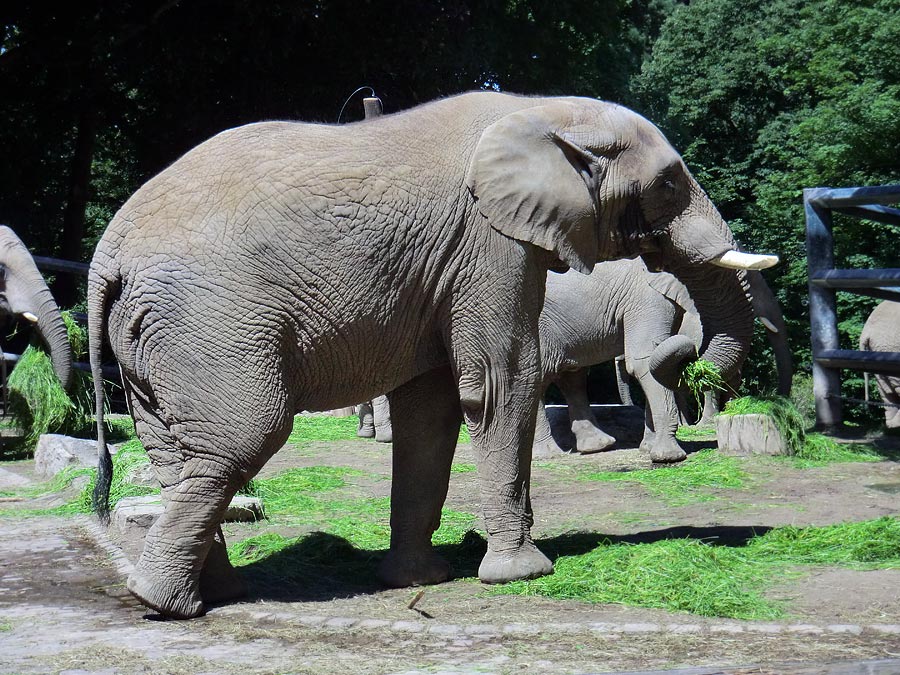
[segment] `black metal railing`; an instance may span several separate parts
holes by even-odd
[[[813,384],[817,428],[832,429],[841,426],[843,421],[840,372],[842,368],[882,374],[900,374],[900,353],[840,349],[835,294],[839,290],[882,299],[900,301],[900,269],[835,269],[832,214],[836,212],[893,225],[900,226],[900,209],[890,206],[900,202],[900,184],[876,187],[836,188],[810,188],[804,190],[807,254],[809,277],[809,300],[813,365]]]

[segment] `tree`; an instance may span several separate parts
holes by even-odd
[[[810,368],[804,223],[801,199],[803,187],[871,185],[900,182],[900,13],[895,0],[698,0],[676,9],[662,28],[651,55],[634,84],[634,94],[649,116],[664,128],[744,243],[755,250],[780,253],[783,263],[768,275],[786,313],[795,352],[802,367]],[[836,224],[836,257],[846,267],[896,267],[896,229],[870,222],[845,219]],[[873,300],[841,294],[838,305],[847,348],[852,348]],[[761,388],[771,385],[765,368],[755,368],[750,364],[752,385]]]

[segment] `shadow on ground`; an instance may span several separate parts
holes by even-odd
[[[239,568],[250,590],[251,599],[310,602],[327,601],[377,592],[385,588],[376,579],[376,568],[387,551],[357,549],[345,539],[331,534],[316,532],[264,559]],[[755,536],[761,535],[772,528],[765,526],[732,526],[710,527],[677,526],[622,536],[585,532],[572,532],[537,540],[538,547],[553,560],[560,557],[586,554],[601,545],[626,544],[644,544],[671,539],[693,539],[710,545],[736,547],[744,546]],[[478,566],[486,551],[486,540],[475,531],[468,531],[460,543],[435,547],[439,554],[450,563],[455,579],[477,576]]]

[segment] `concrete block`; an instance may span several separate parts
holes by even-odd
[[[111,526],[123,534],[140,530],[148,530],[163,512],[163,507],[158,495],[142,496],[123,498],[117,503],[111,515]]]
[[[159,494],[124,498],[118,502],[111,515],[111,525],[123,534],[137,530],[145,530],[150,528],[156,520],[163,512],[163,507]],[[224,519],[225,522],[251,522],[265,518],[262,503],[258,498],[241,495],[236,495],[227,509]]]
[[[226,512],[224,519],[227,522],[253,522],[261,520],[265,517],[262,503],[260,499],[244,495],[236,495],[232,500]]]
[[[67,468],[72,467],[80,468],[87,467],[91,468],[96,467],[98,462],[96,444],[94,440],[82,439],[56,434],[45,434],[40,436],[35,451],[35,471],[42,477],[51,478]]]
[[[790,451],[771,417],[767,415],[753,414],[746,415],[719,415],[715,418],[716,422],[716,433],[719,450],[722,454],[742,456],[757,455],[789,455]]]

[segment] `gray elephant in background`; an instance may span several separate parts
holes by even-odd
[[[686,288],[670,273],[650,273],[640,259],[598,263],[589,276],[570,273],[548,276],[545,303],[540,322],[541,356],[544,388],[555,382],[567,400],[576,452],[589,453],[607,450],[616,440],[601,429],[590,408],[586,393],[587,367],[612,360],[623,353],[626,370],[638,380],[646,396],[645,431],[641,446],[655,462],[675,462],[687,456],[675,438],[679,417],[673,390],[683,367],[696,356],[699,342],[678,334],[683,315],[697,312]],[[533,453],[534,458],[551,458],[563,451],[552,437],[545,410],[542,405],[538,412]]]
[[[900,352],[900,302],[892,301],[882,301],[873,310],[864,324],[859,341],[861,351]],[[880,396],[886,405],[884,412],[886,427],[890,429],[900,428],[900,376],[881,374],[876,374],[875,379]]]
[[[441,582],[451,573],[430,544],[448,488],[452,458],[463,416],[473,439],[488,546],[478,576],[488,584],[550,574],[553,566],[532,542],[529,486],[532,439],[541,383],[538,324],[548,270],[570,268],[588,274],[597,261],[651,253],[676,265],[769,266],[777,258],[739,253],[727,225],[657,127],[627,108],[591,99],[525,97],[477,91],[357,124],[337,126],[270,121],[225,131],[192,150],[138,190],[116,214],[96,247],[88,282],[90,357],[95,383],[100,461],[94,507],[106,514],[112,466],[104,438],[100,354],[106,337],[121,367],[124,387],[138,432],[162,488],[164,512],[152,527],[126,587],[143,603],[170,617],[198,617],[207,603],[235,597],[241,590],[228,562],[219,522],[232,497],[287,440],[295,412],[347,406],[389,390],[394,430],[390,549],[378,569],[384,583],[395,586]]]
[[[360,404],[358,412],[359,422],[357,436],[364,438],[374,438],[376,442],[389,443],[393,440],[388,399],[386,395],[381,395],[369,401]]]
[[[11,228],[0,225],[0,316],[14,315],[23,317],[35,326],[37,331],[49,348],[52,366],[63,388],[68,389],[72,381],[72,352],[65,323],[53,296],[27,248]]]

